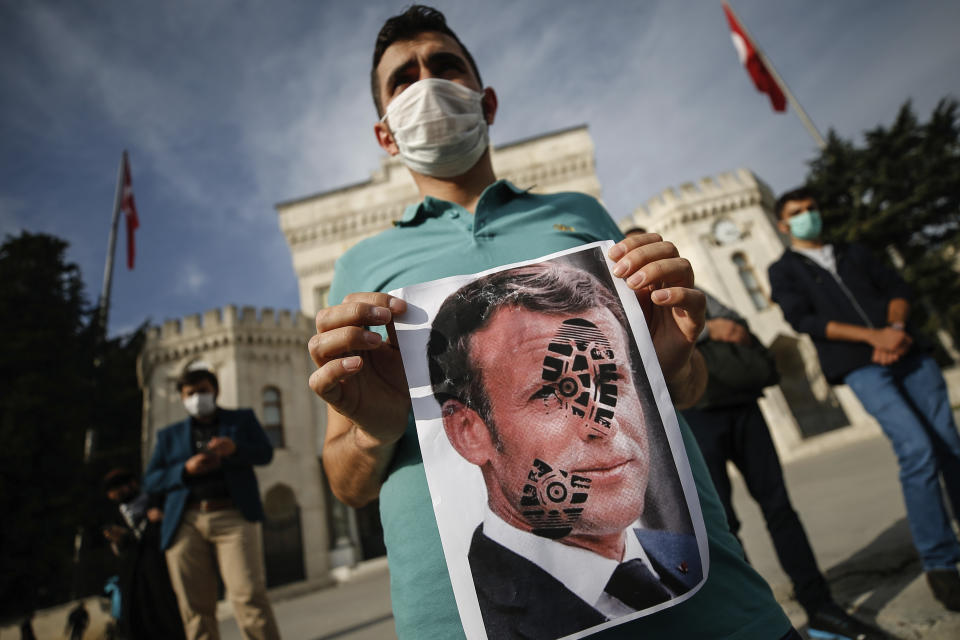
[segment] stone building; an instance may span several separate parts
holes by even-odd
[[[290,246],[302,313],[226,308],[171,321],[151,330],[140,362],[144,399],[143,446],[147,457],[158,428],[186,416],[172,383],[182,370],[201,361],[220,376],[222,406],[252,406],[278,446],[273,463],[257,470],[268,516],[265,531],[266,556],[272,584],[301,578],[323,582],[360,560],[384,554],[376,503],[359,511],[347,508],[331,495],[318,463],[326,425],[324,404],[305,386],[313,367],[305,346],[314,331],[312,317],[326,304],[335,260],[354,244],[389,227],[406,206],[419,200],[415,185],[399,159],[385,157],[367,181],[277,204],[279,226]],[[620,223],[621,227],[642,226],[662,234],[692,261],[699,284],[746,317],[757,336],[775,352],[782,379],[780,386],[769,388],[761,402],[781,455],[788,458],[811,442],[854,437],[877,428],[847,388],[827,385],[808,337],[796,335],[770,300],[767,267],[785,248],[772,217],[773,196],[767,186],[749,171],[742,169],[661,192]],[[593,143],[584,125],[500,146],[492,152],[496,174],[534,192],[581,191],[600,198],[600,185],[595,172]]]

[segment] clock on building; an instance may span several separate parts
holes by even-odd
[[[721,218],[713,225],[712,232],[714,238],[719,244],[723,245],[730,244],[740,239],[742,235],[739,226],[727,218]]]

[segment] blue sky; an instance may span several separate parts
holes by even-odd
[[[379,164],[367,78],[373,42],[383,20],[403,9],[405,2],[307,1],[238,2],[46,1],[0,3],[0,234],[47,231],[70,241],[69,257],[81,267],[92,303],[100,290],[117,166],[122,149],[129,149],[140,219],[136,270],[126,271],[121,234],[110,322],[111,333],[228,304],[299,308],[289,252],[277,223],[273,204],[366,179]],[[756,92],[737,61],[719,1],[647,1],[497,0],[484,2],[436,1],[476,59],[486,84],[497,89],[501,107],[491,133],[495,145],[586,122],[593,137],[604,200],[614,217],[620,219],[665,187],[744,165],[779,191],[801,182],[816,148],[794,114],[773,114],[766,97]],[[960,2],[800,1],[732,0],[735,9],[824,133],[831,127],[847,138],[892,119],[907,98],[925,119],[938,100],[960,88]]]

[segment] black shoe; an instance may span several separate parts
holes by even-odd
[[[960,573],[955,569],[937,569],[926,571],[926,578],[935,598],[943,604],[948,609],[952,611],[960,611]]]
[[[882,631],[851,616],[835,603],[825,605],[809,616],[808,625],[808,635],[819,640],[885,640],[889,637]]]

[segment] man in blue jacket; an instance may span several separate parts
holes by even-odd
[[[960,514],[960,441],[942,374],[933,359],[916,347],[909,327],[910,291],[904,280],[860,245],[826,244],[821,236],[822,222],[812,191],[798,188],[781,196],[775,205],[781,231],[791,237],[791,247],[768,270],[773,297],[795,330],[809,334],[816,346],[822,368],[829,383],[845,383],[854,391],[866,410],[874,416],[893,445],[900,467],[900,478],[912,534],[934,596],[950,610],[960,611],[960,575],[957,570],[960,548],[941,495],[940,480],[944,481],[954,514]]]
[[[269,464],[273,454],[272,446],[251,409],[228,410],[217,407],[218,381],[212,371],[198,369],[186,371],[176,383],[189,417],[158,432],[156,445],[145,475],[145,491],[166,494],[161,540],[188,640],[219,637],[216,616],[217,584],[215,570],[217,564],[244,638],[271,639],[280,637],[267,595],[260,526],[264,515],[253,465]]]

